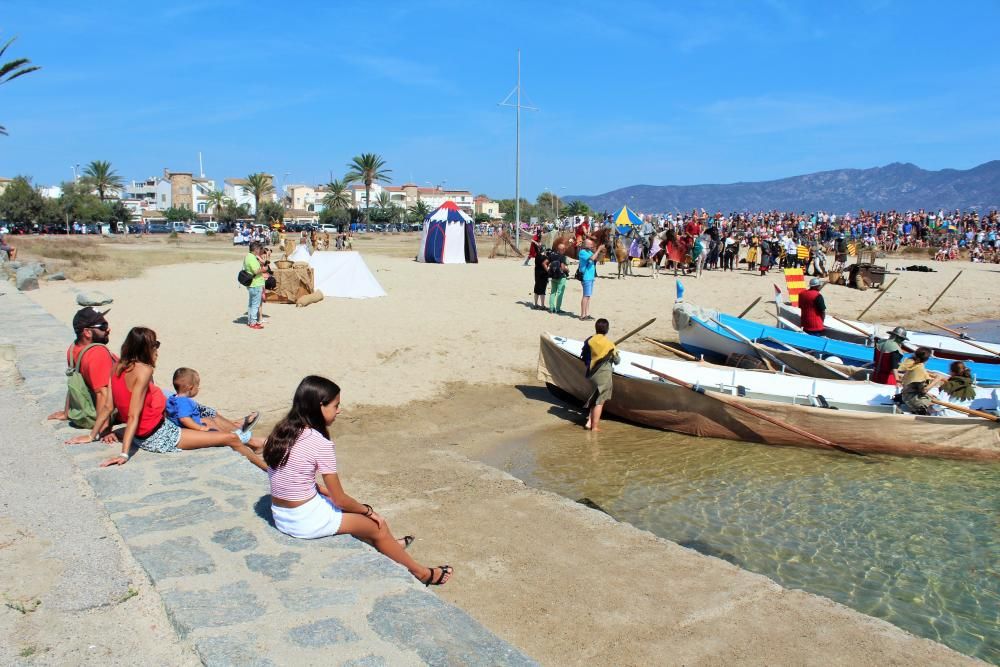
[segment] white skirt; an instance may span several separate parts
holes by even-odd
[[[303,539],[313,539],[337,535],[341,522],[342,512],[326,497],[318,493],[314,497],[302,505],[294,508],[279,507],[272,504],[271,508],[275,526],[281,532],[293,537]]]

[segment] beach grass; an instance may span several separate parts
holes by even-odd
[[[242,256],[242,251],[234,249],[224,240],[198,238],[189,240],[152,237],[138,238],[114,238],[78,236],[62,237],[25,237],[14,239],[20,261],[39,261],[45,263],[47,274],[62,273],[70,280],[79,281],[114,280],[139,276],[145,269],[156,266],[196,262],[236,260]]]

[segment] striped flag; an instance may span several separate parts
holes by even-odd
[[[850,241],[847,246],[848,255],[853,256],[857,256],[857,245],[855,241]]]
[[[799,268],[785,268],[784,272],[789,300],[789,303],[794,306],[798,306],[798,296],[800,292],[804,291],[806,287],[804,278],[803,269]]]

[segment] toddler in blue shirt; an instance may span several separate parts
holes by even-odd
[[[182,367],[174,372],[172,380],[176,394],[168,397],[165,410],[167,418],[181,428],[203,431],[222,431],[235,432],[242,437],[246,434],[248,440],[253,427],[259,419],[259,412],[251,412],[239,424],[224,417],[212,408],[200,404],[194,400],[200,389],[200,375],[193,369]]]

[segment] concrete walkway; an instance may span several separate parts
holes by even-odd
[[[117,450],[101,444],[69,447],[60,444],[68,435],[80,433],[64,426],[53,429],[40,426],[45,413],[61,405],[66,387],[61,361],[73,333],[23,295],[11,290],[0,298],[0,345],[16,348],[16,367],[23,380],[19,391],[0,391],[0,415],[18,412],[31,432],[30,450],[39,458],[39,469],[51,471],[56,486],[75,464],[158,592],[177,637],[192,646],[205,665],[338,664],[356,666],[401,665],[532,665],[532,659],[488,631],[459,608],[444,602],[413,579],[406,570],[350,536],[311,541],[293,540],[271,527],[267,478],[240,455],[222,449],[167,455],[140,453],[125,466],[99,470],[98,463]],[[128,582],[115,555],[94,538],[94,516],[101,511],[72,488],[32,484],[4,486],[3,498],[38,510],[38,528],[59,535],[74,535],[72,540],[58,540],[56,549],[77,549],[81,569],[65,573],[58,598],[68,607],[105,604],[126,594]]]

